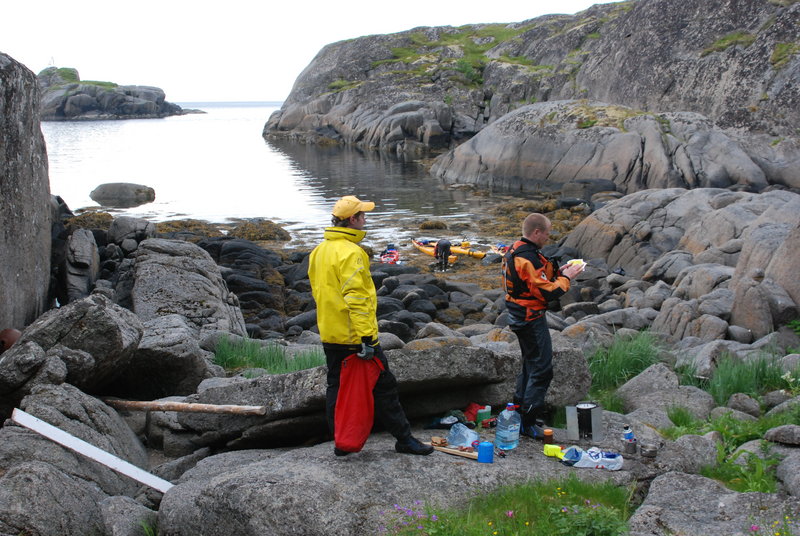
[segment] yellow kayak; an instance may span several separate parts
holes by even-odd
[[[434,247],[436,242],[429,242],[425,243],[412,239],[412,242],[415,247],[422,252],[433,257],[434,255]],[[448,259],[449,263],[451,264],[455,263],[458,259],[456,255],[451,254]],[[451,246],[451,252],[453,249]]]
[[[451,246],[451,252],[460,255],[464,255],[480,259],[485,258],[486,252],[479,251],[471,248],[472,247]]]

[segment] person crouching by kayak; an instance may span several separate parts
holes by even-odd
[[[434,248],[434,255],[437,260],[436,266],[441,272],[445,272],[447,270],[448,266],[449,257],[451,253],[451,242],[446,239],[439,239]]]
[[[326,411],[329,428],[334,435],[335,414],[343,361],[354,354],[365,360],[379,359],[383,368],[373,389],[375,416],[396,439],[395,450],[400,453],[427,455],[433,451],[432,447],[422,443],[411,435],[411,427],[399,400],[397,380],[390,370],[388,362],[378,341],[377,308],[377,294],[370,272],[368,255],[358,244],[365,236],[366,212],[374,209],[375,203],[362,201],[354,196],[345,196],[335,203],[332,214],[332,227],[325,228],[323,241],[310,253],[308,274],[317,308],[317,323],[327,363]],[[351,453],[334,447],[334,452],[338,457]]]

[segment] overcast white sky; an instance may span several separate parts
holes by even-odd
[[[9,55],[36,73],[50,65],[77,68],[83,80],[109,81],[124,85],[148,85],[162,88],[170,102],[223,101],[281,101],[287,97],[296,78],[325,44],[366,35],[398,32],[420,26],[457,26],[470,23],[517,22],[550,13],[574,13],[608,0],[562,0],[551,2],[539,0],[459,0],[447,2],[432,0],[404,0],[400,2],[381,2],[361,0],[226,0],[210,3],[193,0],[139,0],[132,2],[89,0],[74,2],[59,0],[13,0],[3,6],[3,28],[0,34],[0,51]]]

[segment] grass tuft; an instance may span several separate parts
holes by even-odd
[[[660,350],[656,336],[647,331],[642,331],[632,338],[626,337],[616,337],[612,344],[607,348],[599,348],[589,359],[589,368],[592,375],[592,388],[599,390],[610,390],[618,387],[650,366],[660,361]]]
[[[774,68],[779,69],[786,65],[792,56],[800,52],[800,44],[796,43],[777,43],[773,52],[770,57],[770,61]]]
[[[736,450],[745,443],[760,438],[769,430],[782,425],[800,422],[800,404],[789,410],[753,421],[744,421],[736,419],[730,414],[725,414],[710,420],[695,419],[685,408],[672,408],[667,414],[675,425],[659,431],[667,438],[673,440],[683,435],[692,434],[700,435],[710,432],[718,432],[721,437],[715,462],[703,468],[700,474],[719,481],[731,489],[741,492],[775,492],[777,488],[777,479],[775,471],[778,459],[771,453],[768,442],[762,442],[762,457],[752,453]]]
[[[784,388],[786,384],[783,371],[778,360],[771,356],[763,355],[744,361],[729,355],[724,355],[718,363],[712,377],[709,381],[706,389],[712,396],[717,404],[722,405],[726,404],[731,395],[738,393],[743,393],[755,398],[769,391]]]
[[[444,510],[425,505],[418,501],[410,508],[398,505],[383,514],[384,523],[380,532],[401,535],[471,536],[498,535],[598,536],[615,536],[626,533],[633,487],[620,487],[612,482],[592,483],[581,481],[574,474],[562,479],[547,481],[536,481],[520,485],[499,488],[491,493],[475,497],[465,508]]]
[[[754,35],[742,32],[736,32],[723,36],[701,52],[701,58],[711,53],[723,51],[732,46],[740,45],[746,48],[754,42],[756,38]]]
[[[222,366],[226,371],[235,372],[249,368],[261,368],[266,370],[271,374],[281,374],[318,367],[325,364],[325,358],[322,349],[318,350],[300,353],[294,356],[290,356],[283,347],[277,344],[262,346],[259,342],[251,340],[233,341],[226,337],[222,337],[219,341],[216,348],[214,360],[215,364]]]

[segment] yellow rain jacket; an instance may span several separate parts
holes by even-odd
[[[327,343],[351,345],[361,344],[362,337],[369,336],[377,341],[378,331],[376,314],[377,298],[375,287],[369,269],[369,257],[358,244],[366,235],[366,231],[341,227],[328,227],[324,233],[324,240],[310,254],[308,274],[312,288],[312,293],[317,305],[317,322],[322,342]]]

